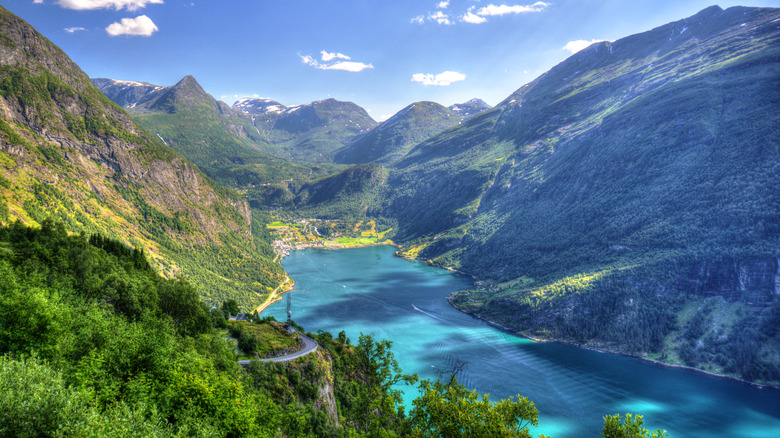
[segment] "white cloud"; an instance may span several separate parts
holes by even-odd
[[[447,14],[445,14],[441,11],[437,11],[437,12],[430,14],[428,18],[430,20],[435,21],[439,24],[449,25],[452,24]]]
[[[321,53],[322,57],[321,59],[326,62],[330,61],[334,59],[345,59],[347,60],[352,59],[348,56],[340,53],[333,52],[335,53],[330,53],[322,49]]]
[[[327,65],[321,65],[316,67],[325,70],[340,70],[352,72],[359,72],[366,69],[373,69],[373,65],[360,62],[353,62],[338,62],[333,64]]]
[[[447,86],[455,82],[466,80],[466,75],[464,74],[452,71],[446,71],[436,75],[419,73],[413,75],[411,81],[414,82],[419,82],[425,85]]]
[[[42,4],[43,2],[43,0],[33,0],[33,3],[36,4]]]
[[[589,41],[585,40],[579,40],[569,41],[562,49],[570,52],[573,54],[578,52],[586,48],[594,43],[600,42],[605,40],[594,39]]]
[[[147,4],[163,4],[163,0],[58,0],[57,3],[64,8],[78,10],[88,10],[114,8],[114,9],[119,10],[125,8],[130,11],[134,11],[146,7]]]
[[[488,20],[485,18],[480,16],[473,13],[469,11],[462,17],[462,21],[467,23],[478,24],[486,22]]]
[[[87,30],[83,27],[67,27],[69,28],[64,28],[64,31],[68,33],[74,33],[78,31],[85,31]]]
[[[503,4],[499,6],[492,4],[482,8],[476,14],[484,17],[485,16],[497,16],[509,14],[529,13],[534,12],[540,12],[550,5],[549,4],[541,1],[539,1],[531,5],[512,5],[512,6]]]
[[[533,13],[541,12],[551,4],[543,1],[536,1],[535,3],[526,5],[515,5],[499,4],[501,5],[490,4],[477,10],[477,6],[472,6],[462,15],[458,15],[460,22],[475,24],[485,23],[488,19],[485,17],[494,16],[498,16],[510,14]],[[448,14],[444,13],[443,9],[447,9],[450,4],[450,0],[444,0],[437,4],[438,11],[431,12],[426,15],[420,15],[410,20],[411,23],[423,24],[427,21],[434,21],[440,24],[449,25],[454,23]]]
[[[153,32],[158,30],[157,26],[153,23],[151,19],[145,15],[142,15],[135,18],[125,18],[121,19],[121,23],[115,22],[105,28],[106,32],[111,36],[126,35],[147,36],[151,36]]]
[[[331,53],[324,50],[321,52],[323,64],[319,62],[310,55],[299,55],[303,63],[322,70],[339,70],[353,72],[359,72],[366,69],[373,69],[373,65],[360,62],[344,61],[330,62],[336,59],[352,59],[348,56],[337,52]]]

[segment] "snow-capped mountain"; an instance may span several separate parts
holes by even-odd
[[[267,149],[268,153],[284,158],[307,162],[331,162],[336,151],[356,137],[369,131],[377,125],[363,108],[351,102],[345,102],[330,98],[301,105],[286,106],[273,100],[260,98],[242,98],[235,102],[232,109],[249,115],[255,128],[262,132],[273,147]]]
[[[144,82],[120,80],[104,78],[95,78],[91,81],[96,85],[98,89],[115,102],[126,109],[133,108],[146,97],[153,92],[161,90],[166,87],[159,86]]]
[[[470,117],[477,114],[492,108],[489,104],[478,98],[474,98],[462,104],[455,104],[448,107],[450,110],[462,116],[466,117]]]
[[[286,106],[274,100],[262,98],[252,98],[246,97],[238,100],[233,104],[233,108],[247,114],[257,115],[274,114],[280,113],[287,109]]]

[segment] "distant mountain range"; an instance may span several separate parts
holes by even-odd
[[[353,103],[329,99],[302,105],[286,106],[274,100],[259,98],[241,98],[229,108],[206,93],[193,77],[187,76],[174,86],[163,87],[141,82],[99,78],[93,79],[94,84],[107,96],[133,114],[171,114],[192,109],[200,105],[211,107],[213,116],[233,118],[231,122],[221,124],[234,126],[235,134],[250,139],[252,147],[270,155],[293,161],[312,163],[337,163],[384,162],[399,158],[413,145],[490,107],[483,100],[475,99],[446,108],[432,102],[418,102],[417,111],[411,112],[412,104],[379,126],[364,109]],[[153,116],[139,119],[142,125]],[[400,129],[408,132],[388,133]],[[370,134],[371,140],[363,139]]]
[[[406,107],[364,135],[345,146],[335,156],[335,161],[339,163],[351,164],[376,162],[388,164],[398,160],[408,153],[413,146],[445,130],[462,122],[472,116],[491,107],[479,99],[473,99],[464,104],[454,105],[448,108],[434,102],[416,102]]]

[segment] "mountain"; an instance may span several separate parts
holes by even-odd
[[[164,87],[141,82],[100,78],[92,79],[93,83],[108,97],[131,113],[145,113],[154,112],[175,113],[179,107],[193,107],[199,105],[206,107],[214,111],[222,113],[230,111],[226,104],[217,101],[207,94],[192,75],[187,75],[176,84],[169,87]]]
[[[491,109],[491,106],[482,100],[477,98],[474,98],[464,103],[452,105],[447,108],[459,115],[466,117],[469,117],[480,113],[487,110]]]
[[[270,113],[278,113],[286,109],[286,107],[280,103],[271,99],[255,98],[243,98],[238,100],[234,103],[233,108],[242,112],[253,115],[264,115]]]
[[[102,94],[82,71],[63,52],[21,19],[0,8],[0,110],[0,220],[6,223],[16,220],[29,224],[40,224],[48,218],[62,222],[69,232],[102,233],[135,247],[143,248],[154,266],[166,276],[186,275],[198,288],[207,303],[217,303],[232,297],[248,307],[278,285],[283,277],[283,270],[275,261],[269,238],[240,195],[218,185],[184,158],[134,122],[128,114]],[[117,289],[137,287],[117,278]]]
[[[264,134],[269,147],[263,148],[264,152],[289,160],[310,163],[330,163],[338,150],[355,137],[368,131],[377,125],[364,109],[351,102],[343,102],[331,98],[306,104],[286,107],[275,102],[268,106],[269,100],[261,99],[245,99],[238,100],[234,107],[250,116],[254,127]]]
[[[353,166],[335,174],[302,185],[292,201],[297,215],[327,219],[351,219],[365,217],[369,209],[381,201],[382,189],[388,177],[388,170],[380,163],[367,163]]]
[[[779,9],[710,7],[688,18],[612,42],[595,43],[521,88],[497,106],[415,146],[403,159],[392,165],[379,202],[367,210],[399,222],[393,241],[403,243],[403,254],[476,275],[481,288],[452,297],[455,306],[529,336],[555,339],[728,373],[750,380],[780,381],[780,245],[780,86],[780,34],[777,30]]]
[[[109,98],[118,103],[125,102],[125,108],[131,112],[136,122],[194,163],[209,176],[221,184],[247,191],[245,196],[253,207],[282,203],[293,198],[291,190],[312,179],[332,171],[313,166],[299,165],[264,153],[260,150],[269,148],[264,135],[252,125],[252,120],[242,111],[238,111],[215,99],[202,88],[195,78],[188,75],[172,86],[154,88],[133,102],[123,98],[131,90],[140,88],[136,82],[107,79],[92,79]],[[237,108],[251,108],[251,103]]]
[[[127,109],[135,107],[141,100],[150,94],[163,88],[159,86],[143,82],[133,81],[126,81],[102,78],[91,79],[96,87],[102,92],[111,98],[114,102]]]
[[[416,144],[462,121],[466,117],[435,102],[416,102],[406,107],[367,133],[346,146],[337,153],[334,159],[337,163],[352,164],[373,162],[390,163],[401,158]]]
[[[473,116],[491,108],[488,104],[481,100],[474,98],[465,103],[445,107],[437,103],[424,101],[411,104],[374,128],[365,135],[361,136],[338,151],[334,158],[335,162],[345,164],[354,164],[374,162],[389,164],[401,158],[417,144]]]

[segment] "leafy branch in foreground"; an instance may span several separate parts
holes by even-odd
[[[533,402],[524,397],[518,395],[517,401],[510,397],[493,404],[489,399],[489,394],[480,395],[476,390],[469,390],[452,375],[448,382],[424,380],[420,382],[421,396],[413,401],[413,408],[410,412],[414,436],[427,438],[440,437],[507,437],[528,438],[532,436],[529,430],[531,425],[538,426],[538,411]],[[545,438],[540,434],[540,438]]]
[[[623,422],[621,424],[621,416],[618,414],[604,417],[604,427],[602,433],[602,437],[607,438],[665,438],[669,436],[665,430],[659,429],[653,432],[646,430],[643,426],[643,419],[642,415],[634,415],[627,413]]]

